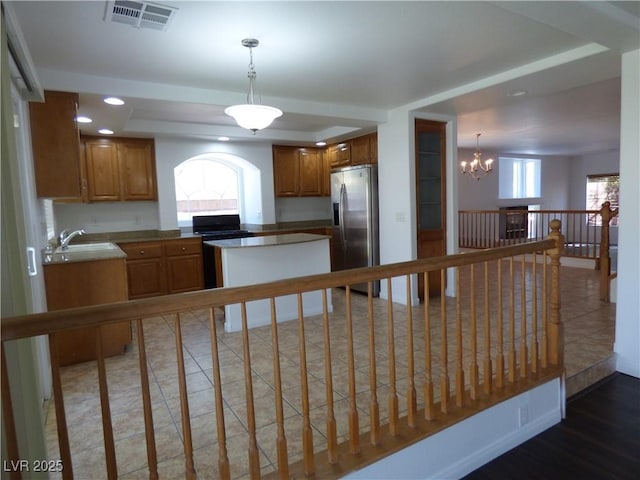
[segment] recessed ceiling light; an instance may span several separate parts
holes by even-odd
[[[109,129],[103,128],[98,130],[98,133],[105,135],[113,135],[114,133],[113,131]]]
[[[121,99],[116,97],[108,97],[104,99],[104,102],[110,105],[121,106],[119,105],[124,105],[125,102]]]
[[[222,136],[218,137],[218,140],[221,141],[225,142],[230,140],[230,138],[226,136]]]
[[[516,97],[525,95],[528,93],[527,90],[516,90],[509,93],[509,96]]]
[[[327,143],[323,141],[319,141],[314,144],[319,147],[326,146],[327,144]]]
[[[75,120],[79,123],[92,123],[92,119],[86,116],[77,116]]]

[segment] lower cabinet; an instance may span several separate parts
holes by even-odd
[[[176,239],[146,242],[124,243],[118,245],[127,255],[127,266],[129,299],[135,299],[204,289],[204,281],[202,257],[202,242],[200,237],[185,239]]]
[[[167,291],[162,246],[160,242],[140,242],[136,243],[119,244],[120,248],[127,254],[127,275],[128,293],[129,299],[143,298],[153,296],[164,295]]]
[[[202,242],[199,237],[198,239],[185,239],[166,241],[164,247],[166,262],[167,283],[168,293],[171,294],[203,289],[204,287],[204,281],[202,251]]]
[[[75,307],[88,306],[127,300],[127,278],[125,260],[123,258],[51,264],[43,266],[48,310],[58,310]],[[60,366],[69,365],[96,359],[96,328],[82,328],[57,333],[52,341],[56,342]],[[132,335],[130,321],[102,327],[102,347],[105,357],[124,353],[126,345],[132,342]]]

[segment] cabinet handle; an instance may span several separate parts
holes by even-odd
[[[144,255],[145,253],[144,249],[143,251],[142,249],[140,252],[141,255]]]
[[[182,247],[182,250],[183,252],[186,251],[186,247]]]

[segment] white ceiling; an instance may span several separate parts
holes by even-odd
[[[106,1],[58,2],[5,2],[19,25],[43,88],[80,92],[80,111],[94,118],[94,123],[81,129],[88,134],[105,125],[120,135],[195,137],[213,139],[223,134],[235,141],[259,141],[301,143],[340,138],[372,130],[387,119],[388,111],[397,108],[457,116],[459,146],[475,147],[475,133],[482,133],[481,147],[513,153],[573,155],[619,147],[620,53],[640,48],[640,2],[365,2],[312,1],[304,2],[193,2],[168,0],[163,3],[179,8],[167,31],[141,29],[105,21]],[[248,51],[239,42],[248,36],[261,40],[253,55],[262,102],[282,108],[284,115],[254,137],[223,114],[224,106],[246,102]],[[125,107],[107,107],[100,101],[104,95],[119,95],[127,101]],[[527,95],[512,98],[510,92],[526,89]]]

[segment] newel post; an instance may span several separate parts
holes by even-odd
[[[549,302],[550,306],[548,329],[548,337],[549,345],[548,349],[549,363],[553,365],[558,365],[562,366],[564,362],[564,336],[563,327],[560,314],[560,259],[564,246],[564,236],[560,233],[561,221],[557,219],[553,219],[549,223],[550,232],[548,238],[555,240],[555,247],[548,252],[551,258],[551,275],[550,298]]]
[[[601,218],[601,234],[599,258],[600,274],[600,299],[605,302],[610,302],[610,284],[609,280],[610,272],[610,247],[609,243],[610,229],[610,222],[618,213],[618,209],[612,210],[610,207],[610,202],[606,201],[602,205],[600,212]]]

